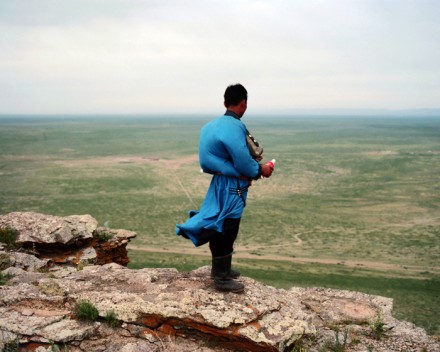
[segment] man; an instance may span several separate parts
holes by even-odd
[[[241,274],[231,268],[233,245],[237,237],[240,221],[245,205],[248,188],[253,180],[258,180],[261,176],[270,177],[274,168],[265,164],[260,164],[252,158],[247,145],[246,138],[247,130],[241,119],[247,108],[247,90],[240,84],[228,86],[224,94],[224,104],[227,110],[224,115],[217,118],[206,124],[201,130],[199,145],[199,159],[202,170],[213,175],[209,188],[199,212],[195,211],[189,211],[190,218],[183,224],[177,226],[176,233],[186,238],[191,239],[195,246],[199,246],[209,242],[212,258],[212,274],[216,289],[223,291],[238,292],[244,291],[244,285],[234,280]]]

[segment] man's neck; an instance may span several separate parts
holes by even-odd
[[[225,113],[226,116],[230,116],[240,120],[241,118],[235,111],[228,109],[227,110]]]

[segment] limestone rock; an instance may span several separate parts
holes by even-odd
[[[14,261],[12,265],[30,270],[38,270],[53,264],[62,265],[96,264],[101,265],[114,262],[124,265],[129,264],[127,245],[132,238],[137,237],[135,232],[122,229],[111,229],[97,226],[97,221],[89,215],[75,215],[64,217],[60,217],[31,212],[14,212],[0,216],[0,227],[8,227],[18,231],[17,243],[22,244],[24,250],[35,255],[28,256],[22,252],[14,256]]]
[[[59,218],[33,213],[12,213],[0,217],[0,226],[8,226],[26,234],[23,243],[38,244],[38,248],[22,252],[0,251],[0,269],[6,283],[0,287],[0,351],[10,343],[21,350],[43,351],[63,350],[73,352],[96,351],[121,352],[140,351],[209,352],[244,351],[285,352],[294,350],[316,352],[330,349],[336,338],[340,341],[347,339],[344,351],[361,352],[371,350],[383,352],[412,351],[440,351],[440,342],[427,335],[424,330],[406,322],[399,321],[392,316],[392,299],[356,292],[319,288],[293,288],[286,290],[273,288],[246,277],[238,278],[246,286],[243,294],[223,293],[215,290],[210,274],[211,267],[203,267],[187,273],[171,268],[160,269],[150,268],[136,270],[125,268],[128,261],[126,243],[137,234],[131,231],[96,228],[96,222],[88,217],[71,221],[71,217]],[[85,299],[95,306],[99,314],[97,321],[80,321],[76,315],[76,304]],[[379,340],[372,336],[372,323],[379,318],[385,326],[384,337]],[[111,328],[107,321],[112,314],[114,323]],[[85,264],[75,268],[65,264],[71,264]],[[47,241],[62,241],[56,244]]]
[[[17,252],[10,252],[9,257],[11,266],[17,267],[26,270],[30,270],[34,271],[42,269],[48,267],[50,261],[46,259],[43,260],[39,259],[33,255]]]
[[[81,239],[89,239],[93,237],[93,232],[97,227],[97,221],[89,215],[74,215],[65,217],[61,217],[31,212],[13,212],[0,216],[0,227],[9,227],[19,232],[16,243],[28,243],[26,242],[53,244],[57,243],[66,244],[75,242]]]
[[[118,240],[131,239],[137,236],[136,232],[123,229],[113,229],[105,227],[98,227],[95,231],[96,234],[100,235],[103,233],[107,233]]]
[[[243,294],[222,293],[215,290],[210,275],[210,267],[204,267],[188,273],[179,272],[175,269],[160,269],[148,268],[135,270],[114,263],[101,266],[91,265],[79,270],[60,268],[49,273],[32,273],[17,268],[4,270],[16,273],[7,286],[0,286],[0,330],[6,332],[5,341],[19,337],[22,347],[38,345],[47,349],[51,341],[61,346],[67,345],[70,351],[168,351],[290,351],[294,346],[307,348],[308,351],[318,351],[336,333],[329,328],[333,326],[348,327],[352,330],[349,351],[366,351],[368,346],[374,346],[377,351],[401,351],[403,344],[437,352],[440,344],[431,338],[421,329],[391,317],[392,299],[349,291],[315,288],[294,288],[287,290],[273,288],[246,277],[240,279],[246,288]],[[75,318],[75,304],[80,300],[88,300],[98,309],[100,317],[97,322],[82,322]],[[375,341],[368,333],[371,320],[380,315],[387,326],[393,327],[382,341]],[[105,317],[111,311],[115,312],[119,325],[111,329],[105,322]]]
[[[112,229],[104,227],[98,227],[95,231],[95,237],[99,240],[94,245],[97,255],[96,264],[101,265],[114,262],[123,265],[127,265],[129,261],[126,247],[131,239],[137,236],[135,232],[122,229]],[[105,241],[99,239],[109,237],[109,239]]]

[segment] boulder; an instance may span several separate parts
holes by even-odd
[[[97,227],[97,221],[89,215],[74,215],[63,217],[49,215],[32,212],[13,212],[4,215],[0,215],[0,227],[8,227],[18,231],[17,243],[54,244],[71,244],[79,240],[90,239],[93,237],[93,232]]]
[[[122,229],[113,229],[102,227],[97,227],[98,221],[89,215],[76,215],[61,217],[31,212],[13,212],[0,216],[0,228],[10,228],[18,232],[16,243],[20,244],[25,250],[33,255],[28,257],[24,254],[19,254],[14,258],[17,267],[41,269],[42,267],[54,264],[61,265],[71,265],[76,266],[86,264],[97,264],[101,265],[114,262],[126,266],[129,262],[128,253],[126,247],[132,238],[137,237],[135,232]],[[0,251],[4,250],[5,246],[0,246]],[[35,261],[37,256],[42,262]]]
[[[41,270],[48,267],[50,261],[46,259],[42,260],[33,255],[25,253],[17,252],[1,252],[0,250],[0,255],[9,257],[9,261],[10,265],[15,267],[33,271]]]

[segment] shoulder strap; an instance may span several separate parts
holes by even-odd
[[[256,139],[253,137],[247,129],[246,127],[246,133],[248,137],[252,140],[254,144],[258,147],[260,146]]]

